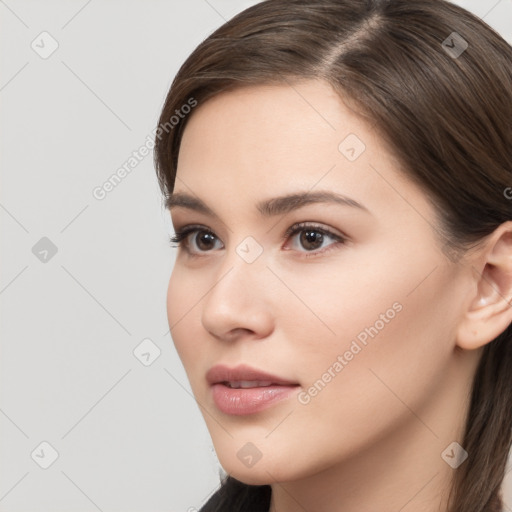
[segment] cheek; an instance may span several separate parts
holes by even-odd
[[[408,284],[404,284],[403,276],[398,280],[393,277],[394,273],[390,262],[372,260],[366,264],[364,260],[358,258],[358,268],[348,268],[347,262],[353,267],[355,258],[348,257],[334,261],[328,265],[305,265],[299,273],[291,267],[281,269],[281,277],[286,286],[282,286],[280,292],[280,300],[276,302],[276,318],[287,334],[291,330],[301,333],[300,338],[304,341],[300,346],[313,354],[342,353],[350,348],[351,341],[356,338],[363,344],[374,336],[376,331],[380,333],[389,330],[389,325],[393,323],[398,316],[403,315],[403,303],[407,300]],[[298,349],[295,342],[291,348]],[[322,345],[322,352],[317,350]]]
[[[200,300],[204,293],[197,287],[201,283],[196,283],[191,287],[190,277],[187,278],[185,273],[175,267],[170,277],[167,292],[167,316],[173,342],[177,352],[188,374],[193,355],[200,347],[201,343],[201,339],[204,339],[204,333],[200,332],[201,323],[200,318]]]
[[[453,326],[456,322],[456,313],[453,308],[454,297],[449,278],[440,270],[424,279],[436,265],[434,259],[408,267],[408,272],[398,272],[398,268],[407,269],[403,264],[395,266],[389,258],[380,268],[376,263],[366,267],[364,272],[325,272],[319,266],[298,278],[290,272],[286,278],[287,285],[301,300],[295,299],[289,292],[287,300],[282,296],[279,304],[285,304],[276,311],[287,345],[287,352],[293,355],[304,390],[300,403],[305,404],[303,412],[317,418],[330,418],[329,422],[321,420],[321,429],[345,429],[356,437],[361,435],[360,428],[378,429],[375,420],[392,421],[394,416],[407,410],[402,403],[419,407],[442,380],[443,372],[450,359],[454,346]]]
[[[279,299],[274,302],[276,324],[282,327],[285,334],[284,339],[288,341],[287,333],[295,331],[303,341],[299,347],[313,354],[342,353],[350,349],[352,340],[357,340],[363,349],[370,347],[380,357],[389,349],[388,358],[410,349],[410,339],[429,338],[429,333],[445,331],[447,325],[432,321],[441,318],[448,320],[446,312],[453,309],[454,293],[450,293],[450,277],[431,246],[425,246],[419,256],[414,255],[414,265],[410,262],[412,255],[407,253],[407,248],[393,255],[390,246],[376,245],[368,249],[358,248],[357,256],[348,251],[339,258],[326,264],[303,265],[300,272],[293,266],[279,268],[279,275],[285,285],[279,287]],[[290,349],[297,350],[298,346],[294,341]],[[444,343],[441,338],[433,343]],[[387,254],[383,258],[377,254]],[[322,344],[322,352],[317,351]]]

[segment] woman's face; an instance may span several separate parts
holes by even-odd
[[[214,213],[175,201],[170,211],[176,232],[190,225],[200,226],[186,238],[178,253],[168,287],[168,316],[172,337],[211,435],[220,463],[233,477],[250,484],[297,480],[338,464],[411,428],[430,443],[437,433],[446,434],[455,404],[446,404],[450,419],[440,415],[436,402],[454,377],[457,320],[462,316],[468,284],[468,268],[450,261],[441,251],[435,229],[434,211],[423,192],[399,172],[399,166],[376,133],[347,107],[325,82],[310,81],[290,86],[253,86],[221,94],[194,109],[183,136],[174,193],[190,195]],[[251,390],[231,389],[223,384],[211,385],[206,373],[217,364],[232,368],[243,364],[280,378],[294,386],[275,386],[249,375]],[[314,196],[322,192],[346,197],[344,202]],[[306,198],[286,202],[275,198],[306,193]],[[440,434],[437,457],[446,446]],[[305,223],[293,234],[285,234],[298,223]]]

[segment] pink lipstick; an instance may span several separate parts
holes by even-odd
[[[243,364],[232,368],[222,365],[216,365],[207,372],[206,378],[211,386],[213,399],[218,409],[227,414],[236,415],[248,415],[261,411],[291,396],[300,387],[298,383],[258,370]]]

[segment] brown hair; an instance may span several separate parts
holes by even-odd
[[[160,117],[155,149],[155,162],[159,184],[164,197],[173,192],[180,143],[188,118],[169,129],[165,128],[174,112],[193,98],[200,104],[220,92],[245,85],[271,83],[284,84],[306,79],[321,79],[332,85],[346,101],[376,128],[403,165],[403,171],[420,186],[439,214],[439,229],[447,256],[456,257],[491,233],[502,223],[512,219],[512,200],[506,193],[512,184],[512,49],[503,38],[481,20],[464,9],[443,0],[266,0],[244,11],[223,25],[199,45],[181,67],[172,84]],[[512,439],[512,324],[494,340],[485,346],[473,383],[463,443],[469,458],[455,470],[450,499],[450,512],[502,512],[501,487]],[[250,486],[226,475],[219,489],[203,507],[202,511],[267,511],[270,503],[270,486]]]

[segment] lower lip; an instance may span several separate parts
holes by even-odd
[[[246,415],[256,413],[265,409],[273,405],[277,402],[290,397],[295,392],[299,386],[295,386],[273,385],[265,387],[249,388],[232,388],[220,383],[212,385],[213,399],[218,409],[227,414],[236,415]]]

